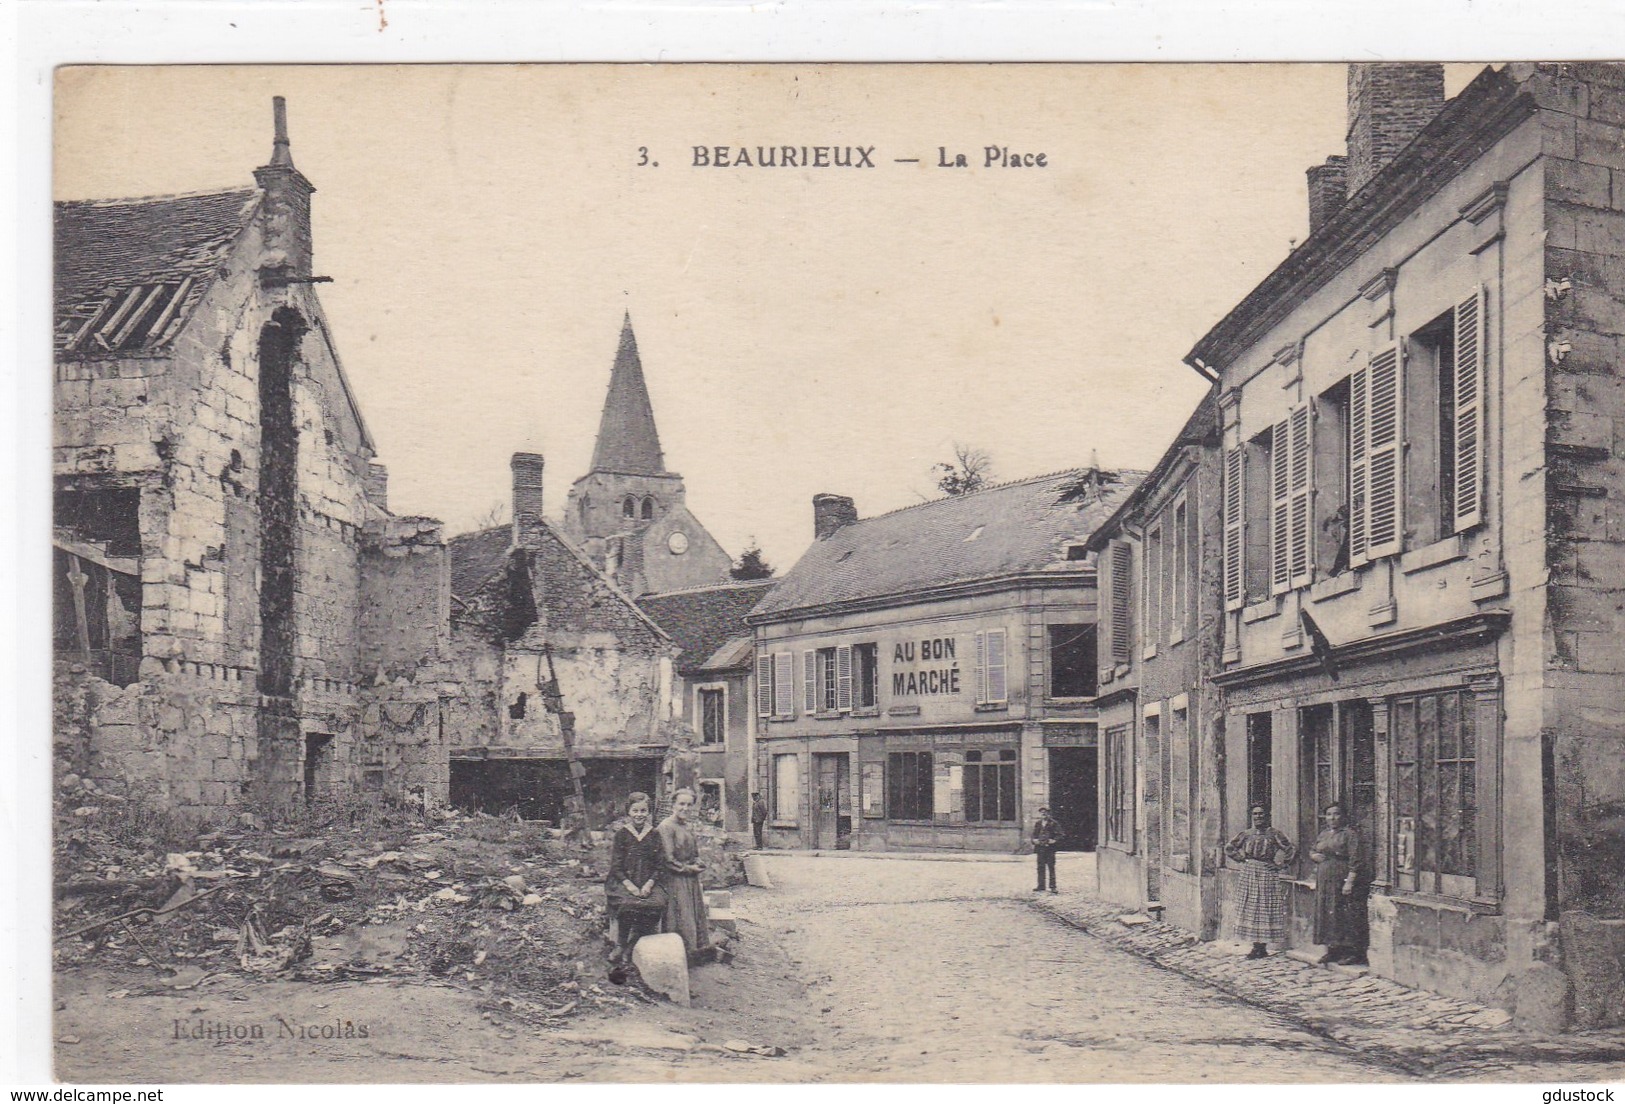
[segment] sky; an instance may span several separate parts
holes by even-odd
[[[1086,464],[1145,469],[1154,464],[1207,386],[1181,357],[1308,234],[1304,169],[1344,149],[1346,77],[1343,65],[572,65],[132,66],[58,69],[54,180],[57,199],[111,198],[242,187],[271,153],[271,95],[287,97],[293,160],[314,185],[315,272],[341,358],[389,476],[393,511],[441,517],[455,534],[507,500],[511,452],[544,453],[550,513],[588,466],[623,315],[630,311],[669,469],[685,476],[688,506],[733,556],[753,542],[782,573],[810,542],[814,493],[849,494],[864,517],[936,497],[932,467],[962,443],[988,452],[1001,482]],[[870,146],[875,169],[695,166],[694,146]],[[986,146],[1044,157],[1045,166],[984,167]],[[1452,96],[1482,67],[1450,65],[1445,90]],[[968,168],[939,168],[939,150],[967,155]]]

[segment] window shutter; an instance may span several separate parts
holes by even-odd
[[[774,686],[775,693],[774,708],[774,716],[795,716],[794,695],[794,653],[788,652],[775,653]]]
[[[816,712],[819,708],[819,691],[821,690],[818,667],[818,656],[816,650],[803,651],[803,711],[808,714]]]
[[[1312,581],[1313,566],[1311,521],[1312,517],[1312,489],[1313,428],[1310,407],[1305,404],[1297,407],[1290,414],[1290,491],[1289,514],[1290,549],[1290,582],[1293,587],[1303,586]]]
[[[757,715],[764,718],[772,715],[774,702],[773,683],[773,656],[769,653],[758,653],[756,670],[757,688]]]
[[[1007,701],[1006,656],[1006,632],[1002,629],[986,632],[986,701],[990,703],[1003,703]]]
[[[853,704],[853,678],[852,645],[840,645],[836,652],[837,674],[837,708],[842,711],[851,711]]]
[[[1226,610],[1239,610],[1245,603],[1244,574],[1244,553],[1245,545],[1244,522],[1244,446],[1238,445],[1227,450],[1225,459],[1223,504],[1224,510],[1224,598]]]
[[[1349,561],[1351,568],[1368,562],[1369,515],[1367,482],[1369,447],[1369,421],[1368,416],[1369,364],[1355,370],[1350,377],[1349,432]]]
[[[1483,469],[1483,391],[1485,334],[1483,300],[1484,290],[1481,285],[1455,309],[1455,350],[1454,531],[1462,532],[1482,522]]]
[[[1279,593],[1290,589],[1291,577],[1290,482],[1291,432],[1290,417],[1277,423],[1274,427],[1271,440],[1271,481],[1272,497],[1271,520],[1271,592]]]
[[[987,633],[977,631],[974,635],[974,687],[977,705],[987,702]]]
[[[1111,561],[1111,659],[1117,663],[1132,663],[1132,548],[1127,542],[1115,541],[1110,545]]]
[[[1367,557],[1373,559],[1400,551],[1402,532],[1401,509],[1402,375],[1400,348],[1396,345],[1376,355],[1369,364],[1367,431]]]

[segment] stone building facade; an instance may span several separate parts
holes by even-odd
[[[751,615],[756,645],[757,772],[770,813],[767,838],[777,847],[1018,851],[1039,805],[1051,804],[1072,848],[1093,847],[1095,816],[1095,570],[1083,543],[1133,486],[1140,473],[1076,469],[951,497],[859,521],[851,499],[825,494],[814,499],[816,541]]]
[[[56,208],[54,506],[57,743],[60,763],[107,785],[147,791],[182,811],[209,812],[256,799],[274,803],[381,780],[392,755],[359,730],[375,657],[410,640],[432,652],[442,631],[434,620],[415,620],[401,638],[384,643],[362,599],[369,565],[434,562],[439,523],[389,515],[382,470],[318,299],[310,227],[311,185],[292,161],[282,100],[277,98],[272,159],[256,170],[252,189],[128,200],[62,202]]]
[[[1625,536],[1613,504],[1625,491],[1625,392],[1618,384],[1625,358],[1625,67],[1589,64],[1489,68],[1446,103],[1437,66],[1351,65],[1349,150],[1310,171],[1312,235],[1194,347],[1186,361],[1217,387],[1220,497],[1206,497],[1202,532],[1220,535],[1220,575],[1187,618],[1219,606],[1217,671],[1199,661],[1192,694],[1215,688],[1222,714],[1201,728],[1219,768],[1197,797],[1220,810],[1214,844],[1243,826],[1249,803],[1266,802],[1274,823],[1309,851],[1327,804],[1342,803],[1368,848],[1370,967],[1412,985],[1509,1008],[1529,1026],[1619,1024],[1625,1004],[1625,696]],[[1290,945],[1310,947],[1314,868],[1305,855],[1287,874]],[[1238,877],[1222,857],[1194,928],[1233,932]]]

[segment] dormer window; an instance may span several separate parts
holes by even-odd
[[[1065,560],[1072,562],[1079,562],[1087,560],[1088,556],[1086,545],[1080,543],[1067,545],[1065,551]]]

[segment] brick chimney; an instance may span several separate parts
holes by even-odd
[[[544,456],[532,453],[516,452],[511,457],[512,489],[512,521],[514,544],[521,547],[535,547],[540,535],[544,504],[543,491]]]
[[[825,493],[814,495],[813,503],[815,539],[822,540],[827,538],[842,527],[856,522],[858,518],[854,500],[849,497]]]
[[[1354,196],[1379,172],[1430,122],[1444,104],[1443,65],[1432,63],[1355,63],[1348,66],[1347,195]]]
[[[1347,194],[1347,158],[1340,155],[1331,155],[1320,165],[1310,167],[1307,171],[1309,210],[1309,228],[1311,235],[1331,218],[1344,204]]]
[[[255,179],[264,194],[262,221],[266,256],[262,268],[272,277],[306,277],[312,273],[312,244],[310,218],[310,197],[315,188],[294,165],[290,154],[285,99],[276,95],[273,99],[273,153],[269,163],[254,170]]]
[[[369,461],[363,483],[363,489],[366,500],[381,511],[388,512],[388,470],[384,464]]]

